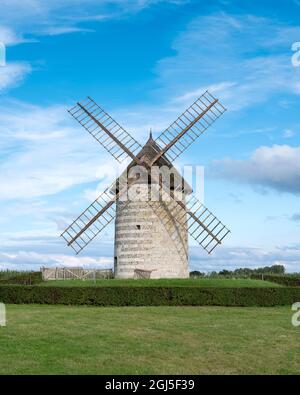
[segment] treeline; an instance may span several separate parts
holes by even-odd
[[[269,274],[278,275],[285,275],[285,269],[283,265],[273,265],[255,269],[245,268],[239,268],[232,271],[224,269],[224,270],[217,272],[218,271],[213,271],[209,273],[205,273],[198,271],[190,271],[190,277],[212,277],[210,278],[219,277],[239,277],[237,278],[249,277],[253,275],[265,275]]]
[[[6,270],[4,271],[0,271],[0,285],[5,284],[16,284],[29,285],[33,285],[42,282],[42,276],[41,272],[26,271]]]

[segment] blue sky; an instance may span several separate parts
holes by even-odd
[[[33,268],[57,264],[100,266],[106,267],[112,264],[113,248],[113,226],[87,248],[79,258],[58,238],[64,227],[92,201],[114,179],[114,160],[82,129],[71,118],[65,110],[89,94],[141,142],[145,141],[151,126],[156,136],[166,127],[207,88],[225,104],[228,110],[179,160],[179,164],[203,165],[205,169],[205,203],[232,231],[230,237],[210,256],[191,241],[190,254],[191,268],[207,271],[238,267],[253,267],[283,263],[289,271],[300,271],[300,209],[299,205],[300,183],[300,130],[299,123],[300,67],[292,64],[292,57],[300,58],[292,49],[293,43],[300,42],[300,1],[243,1],[213,0],[209,2],[188,0],[99,0],[51,0],[0,0],[0,39],[7,47],[7,65],[0,68],[0,268]]]

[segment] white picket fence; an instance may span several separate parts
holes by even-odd
[[[52,280],[59,280],[78,279],[82,280],[91,279],[105,279],[112,278],[113,274],[112,269],[87,269],[80,267],[61,267],[51,268],[41,267],[42,276],[43,280],[47,281]]]

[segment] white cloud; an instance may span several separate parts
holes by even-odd
[[[51,267],[64,266],[83,266],[87,268],[108,268],[113,266],[112,250],[113,245],[111,240],[109,248],[104,244],[94,243],[89,245],[89,255],[77,256],[70,254],[60,252],[61,248],[58,237],[54,245],[51,245],[51,239],[44,239],[44,247],[41,247],[41,242],[37,243],[32,238],[31,243],[31,248],[24,249],[12,246],[4,251],[0,252],[0,270],[6,269],[39,270],[41,266]],[[293,246],[282,246],[267,250],[251,247],[223,247],[214,251],[213,255],[209,256],[204,252],[201,247],[190,247],[190,270],[198,270],[206,272],[216,271],[220,271],[224,269],[233,270],[239,268],[256,268],[278,264],[284,266],[287,272],[300,272],[300,246],[295,245]]]
[[[52,195],[76,185],[93,182],[103,179],[109,179],[114,176],[112,164],[102,160],[104,154],[100,145],[87,134],[84,130],[70,127],[69,116],[63,107],[56,106],[45,108],[18,103],[2,108],[0,115],[0,129],[2,137],[0,144],[0,152],[2,156],[0,163],[0,200],[23,199],[28,199]]]
[[[292,130],[290,129],[285,129],[283,133],[283,137],[286,138],[290,138],[294,137],[296,133]]]
[[[6,46],[19,44],[28,41],[24,39],[24,38],[17,35],[16,32],[9,28],[2,26],[0,26],[0,42],[1,42],[6,45]]]
[[[32,40],[25,39],[20,35],[16,33],[13,29],[5,27],[0,25],[0,52],[2,49],[2,53],[0,53],[0,93],[6,92],[9,89],[16,86],[21,83],[24,79],[32,70],[30,64],[26,62],[8,62],[7,57],[7,47],[10,46],[32,41]]]
[[[108,19],[116,19],[122,16],[131,15],[153,5],[163,1],[173,3],[178,5],[185,2],[185,0],[104,0],[100,2],[96,0],[67,0],[63,1],[59,0],[46,1],[40,0],[1,0],[0,27],[0,44],[7,46],[37,41],[36,37],[45,35],[54,36],[64,34],[88,32],[93,32],[93,29],[86,28],[83,24],[90,21],[102,21]],[[22,81],[27,74],[31,71],[31,66],[27,63],[10,63],[4,67],[0,67],[0,92],[15,86]]]
[[[230,97],[229,90],[237,85],[237,83],[233,82],[220,82],[222,83],[204,86],[188,92],[174,99],[175,102],[191,102],[193,101],[200,96],[207,90],[212,94],[215,95],[221,94],[223,99],[226,98]]]
[[[72,265],[86,264],[92,267],[109,263],[113,254],[111,250],[113,230],[106,229],[98,240],[94,241],[86,251],[92,255],[80,254],[85,259],[73,258],[73,252],[59,236],[63,229],[75,219],[89,204],[88,200],[93,199],[115,180],[126,164],[119,165],[87,132],[70,117],[66,110],[71,105],[60,105],[45,107],[7,100],[0,107],[0,202],[0,243],[1,247],[0,266],[11,268],[33,268],[38,269],[41,264],[55,266],[59,264]],[[105,245],[105,240],[109,240],[109,246]],[[96,183],[100,186],[94,191]],[[69,189],[76,187],[75,191]],[[111,251],[105,255],[107,250]]]
[[[73,250],[66,246],[64,241],[60,236],[61,231],[53,227],[54,219],[57,218],[57,213],[53,212],[53,217],[48,220],[48,229],[43,223],[34,230],[28,230],[28,223],[25,231],[18,231],[14,229],[10,232],[0,232],[0,243],[1,247],[0,256],[0,269],[39,270],[41,266],[55,267],[58,266],[83,266],[89,268],[95,268],[112,267],[113,261],[113,237],[110,229],[102,233],[101,237],[96,238],[79,256],[75,256]]]
[[[173,48],[175,55],[161,60],[158,64],[156,70],[161,87],[160,92],[164,92],[168,87],[168,94],[182,101],[196,98],[206,86],[215,89],[219,96],[231,110],[239,110],[248,106],[263,102],[279,93],[288,93],[299,95],[300,91],[300,69],[292,67],[290,46],[293,39],[300,36],[300,26],[289,26],[273,20],[249,15],[230,15],[221,13],[195,18],[173,43]]]
[[[279,246],[269,250],[260,248],[241,246],[243,247],[222,247],[214,251],[213,255],[208,256],[198,247],[191,247],[190,252],[191,270],[198,270],[206,272],[216,271],[220,271],[224,269],[231,270],[239,268],[250,268],[254,269],[260,267],[276,265],[283,265],[287,272],[300,272],[300,249],[298,245],[292,246]]]
[[[188,0],[89,0],[53,0],[49,1],[41,0],[1,0],[0,26],[2,24],[13,26],[16,30],[20,29],[22,33],[27,34],[45,35],[46,34],[55,35],[75,32],[88,31],[83,27],[78,24],[90,21],[100,21],[108,19],[116,19],[125,16],[134,14],[146,8],[161,2],[170,3],[180,5]]]
[[[17,85],[22,82],[26,75],[30,73],[31,69],[31,66],[27,63],[8,63],[4,66],[0,67],[0,93],[7,90],[8,89]]]
[[[89,29],[81,28],[73,26],[64,26],[60,27],[51,27],[46,29],[41,32],[46,35],[53,36],[57,35],[74,33],[83,32],[92,32],[95,30]]]
[[[18,251],[11,253],[0,253],[0,270],[10,269],[11,270],[17,269],[30,270],[39,270],[41,266],[52,267],[74,267],[97,268],[106,268],[112,266],[112,258],[106,257],[84,257],[72,256],[63,254],[39,253],[33,251],[29,252],[23,251]]]
[[[273,145],[272,147],[262,146],[255,150],[249,159],[243,160],[237,160],[229,158],[215,161],[211,170],[216,177],[224,178],[233,181],[245,182],[253,185],[257,185],[266,188],[270,188],[281,192],[300,193],[300,164],[299,160],[300,154],[300,147],[292,147],[288,145]]]

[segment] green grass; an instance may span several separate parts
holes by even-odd
[[[94,285],[101,286],[189,286],[212,287],[277,287],[281,285],[266,281],[249,279],[212,279],[202,278],[200,279],[166,279],[136,280],[130,279],[126,280],[110,279],[96,280],[96,282],[92,280],[53,280],[44,282],[39,285],[43,286],[96,286]]]
[[[0,327],[0,374],[7,374],[296,374],[300,374],[299,343],[300,328],[291,326],[291,307],[261,308],[183,307],[137,307],[107,308],[75,306],[7,305],[7,327]]]

